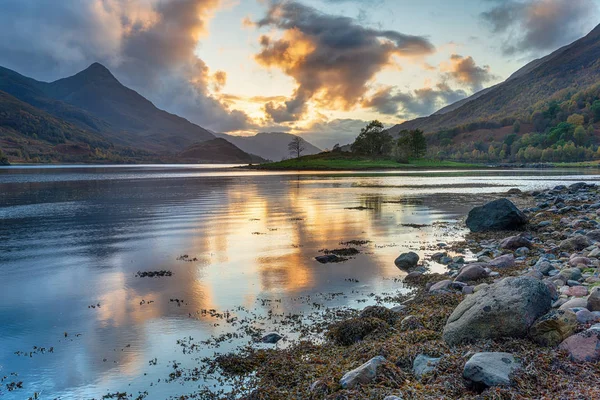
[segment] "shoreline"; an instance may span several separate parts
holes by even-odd
[[[246,399],[323,398],[429,399],[454,398],[592,398],[600,396],[600,352],[590,360],[578,360],[578,352],[563,344],[567,339],[574,341],[580,336],[594,331],[589,328],[600,321],[600,315],[580,307],[561,307],[568,301],[580,302],[596,287],[600,286],[600,230],[596,233],[597,217],[600,213],[600,190],[596,185],[577,184],[544,191],[516,194],[509,197],[526,210],[529,222],[525,230],[470,233],[465,236],[465,241],[439,251],[477,254],[477,262],[465,262],[460,256],[443,262],[449,266],[446,274],[425,274],[414,268],[404,280],[414,291],[409,295],[395,298],[396,307],[368,307],[336,321],[324,328],[323,343],[300,341],[287,348],[267,350],[249,347],[238,352],[208,360],[209,370],[216,371],[235,389],[245,386],[247,390],[234,389],[230,395]],[[528,333],[516,335],[483,337],[458,343],[448,343],[444,332],[449,317],[461,303],[512,280],[538,281],[551,288],[552,304],[543,314],[573,312],[570,328],[557,343],[541,345],[530,320]],[[473,353],[503,352],[512,354],[521,367],[510,374],[510,384],[486,386],[466,385],[465,366]],[[456,281],[460,271],[485,264],[489,272],[473,275],[471,279]],[[347,386],[349,371],[360,372],[362,368],[371,371],[354,386]],[[415,362],[429,356],[435,365],[422,374],[415,372]],[[569,248],[569,243],[582,240],[588,246]],[[514,242],[525,246],[506,245],[508,237]],[[491,323],[510,324],[510,320]],[[536,316],[535,324],[543,318]]]

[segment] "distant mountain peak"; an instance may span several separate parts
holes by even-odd
[[[117,80],[107,67],[97,62],[95,62],[87,68],[76,75],[78,75],[87,77],[88,79]]]

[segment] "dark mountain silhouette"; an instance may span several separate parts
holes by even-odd
[[[265,159],[275,161],[290,158],[290,154],[288,149],[288,145],[296,136],[291,134],[279,132],[272,132],[268,133],[264,132],[251,136],[237,136],[220,133],[214,135],[224,138],[238,147],[248,153],[257,155]],[[301,154],[305,155],[319,154],[322,150],[302,138],[303,145],[305,149]]]
[[[600,81],[600,24],[586,36],[542,58],[533,61],[517,71],[504,82],[487,89],[459,102],[444,108],[433,115],[404,122],[389,129],[393,135],[404,129],[421,129],[428,133],[459,127],[483,121],[496,123],[502,125],[503,121],[525,118],[529,115],[538,102],[547,102],[564,94],[572,93],[589,89]]]
[[[191,146],[179,154],[179,157],[182,161],[194,163],[196,162],[221,163],[244,164],[265,162],[265,159],[245,152],[228,141],[223,138],[216,138],[211,140],[196,144]]]
[[[14,71],[0,67],[0,145],[11,158],[23,161],[40,159],[49,162],[74,160],[85,161],[86,154],[90,156],[89,162],[101,159],[108,161],[134,161],[139,158],[174,162],[179,155],[195,149],[194,162],[258,162],[261,158],[248,154],[229,143],[216,142],[204,148],[200,144],[206,141],[214,141],[215,137],[211,132],[183,118],[159,109],[141,95],[121,84],[106,67],[96,63],[85,70],[73,76],[50,83],[42,82],[24,76]]]
[[[159,109],[141,95],[121,84],[105,66],[95,63],[85,70],[73,76],[50,83],[40,82],[23,76],[13,71],[4,68],[0,69],[0,89],[24,101],[52,114],[75,124],[83,128],[102,133],[114,143],[126,146],[133,146],[147,150],[161,152],[175,152],[180,151],[194,143],[215,138],[210,132],[178,116]]]

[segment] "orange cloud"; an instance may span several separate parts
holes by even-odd
[[[292,98],[282,103],[270,102],[265,105],[265,113],[276,123],[296,121],[307,112],[307,103],[312,100],[323,108],[351,110],[369,90],[369,84],[378,72],[394,63],[393,57],[421,57],[434,51],[433,46],[426,38],[407,35],[394,31],[382,31],[363,27],[350,18],[323,14],[310,7],[291,1],[272,5],[266,17],[256,23],[260,27],[274,27],[284,32],[280,37],[263,35],[260,40],[261,50],[255,57],[260,65],[270,68],[278,68],[297,82],[297,87]]]

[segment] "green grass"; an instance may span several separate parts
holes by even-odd
[[[373,158],[347,153],[323,153],[315,155],[304,156],[297,159],[292,159],[276,162],[256,165],[252,168],[270,170],[358,170],[381,169],[407,169],[430,168],[480,168],[484,165],[462,163],[449,161],[439,161],[423,159],[412,160],[407,164],[402,164],[390,159],[380,158]]]
[[[600,161],[596,160],[595,161],[573,162],[557,162],[551,164],[554,166],[560,168],[599,168],[600,166]]]

